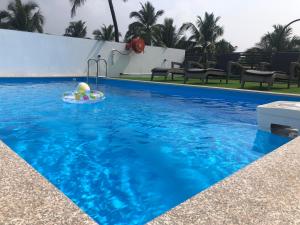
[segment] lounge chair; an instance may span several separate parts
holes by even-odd
[[[206,79],[206,83],[207,83],[209,78],[218,79],[220,79],[221,82],[223,78],[224,79],[225,79],[227,85],[230,76],[232,75],[232,71],[233,63],[238,61],[240,57],[240,53],[229,53],[227,54],[222,54],[217,56],[217,60],[215,66],[212,68],[207,68],[206,75],[205,73]]]
[[[151,80],[153,80],[155,76],[163,76],[165,79],[165,81],[170,73],[173,81],[175,75],[185,76],[185,72],[188,68],[193,67],[203,68],[203,65],[195,61],[190,60],[188,61],[185,60],[183,63],[175,62],[171,62],[171,68],[160,68],[162,67],[153,68],[152,71]]]
[[[197,49],[193,48],[193,49],[186,50],[185,56],[185,60],[181,63],[176,62],[172,62],[171,67],[171,68],[169,71],[171,75],[172,80],[174,80],[174,77],[177,75],[184,77],[186,72],[186,70],[193,68],[204,68],[203,64],[199,63],[202,61],[203,61],[203,56],[199,51],[199,49]]]
[[[171,79],[174,80],[174,77],[175,75],[184,76],[185,64],[185,62],[181,63],[175,62],[171,62],[171,69],[169,71],[171,75]]]
[[[167,68],[164,68],[156,67],[158,68],[153,68],[151,72],[152,72],[151,79],[152,80],[153,80],[155,76],[163,76],[165,79],[166,80],[169,74],[169,70],[171,69]]]
[[[197,74],[197,70],[193,69],[185,73],[185,80],[184,78],[185,83],[191,78],[197,78],[201,79],[203,83],[207,83],[209,78],[215,78],[222,80],[222,79],[226,79],[226,83],[228,83],[229,75],[231,75],[231,63],[234,62],[238,61],[239,57],[240,57],[240,53],[229,53],[231,54],[226,54],[218,55],[217,57],[217,61],[215,62],[208,62],[209,65],[213,65],[213,67],[210,67],[204,70],[205,69],[199,70],[198,68],[198,72]]]
[[[189,79],[189,78],[196,79],[200,79],[204,85],[206,77],[205,75],[206,69],[196,68],[190,68],[185,71],[184,80],[185,85]]]
[[[241,87],[244,88],[246,82],[258,82],[262,87],[262,83],[267,83],[269,89],[276,81],[282,82],[286,82],[289,89],[291,82],[297,82],[299,88],[300,86],[300,63],[298,62],[300,54],[296,52],[278,52],[273,55],[271,59],[271,63],[264,63],[266,62],[261,63],[261,70],[246,70],[244,69],[242,74],[241,81]]]
[[[200,79],[204,84],[206,77],[205,75],[206,69],[204,69],[203,65],[199,63],[191,61],[189,63],[188,61],[188,65],[187,69],[184,70],[184,83],[185,83],[190,79],[188,78]]]

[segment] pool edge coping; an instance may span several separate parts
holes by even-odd
[[[148,225],[177,224],[183,225],[204,224],[213,224],[217,225],[230,224],[242,225],[243,224],[261,224],[265,225],[270,224],[294,224],[293,222],[300,222],[300,200],[296,200],[300,189],[300,136],[289,142],[243,168],[178,205],[147,223]]]
[[[14,224],[57,224],[80,225],[93,225],[97,224],[91,217],[80,208],[61,191],[36,170],[13,150],[0,140],[0,169],[1,173],[0,186],[0,224],[9,224],[13,221]]]
[[[238,92],[253,93],[263,94],[272,95],[284,96],[295,97],[300,97],[300,94],[285,93],[271,92],[262,91],[256,90],[243,89],[239,89],[223,87],[217,87],[202,85],[183,84],[177,83],[166,83],[158,81],[154,81],[136,80],[123,78],[111,77],[106,77],[101,79],[114,80],[116,80],[132,82],[143,83],[153,84],[162,85],[169,85],[183,87],[198,88],[218,90],[225,90]]]

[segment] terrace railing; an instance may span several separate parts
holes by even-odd
[[[244,67],[254,69],[259,69],[261,65],[262,62],[266,62],[270,63],[271,61],[272,56],[273,52],[238,52],[236,53],[240,53],[240,58],[238,62],[244,66]],[[215,54],[203,53],[196,49],[197,50],[190,50],[186,51],[186,56],[185,60],[188,61],[198,61],[202,63],[203,64],[208,61],[216,61],[218,55]]]

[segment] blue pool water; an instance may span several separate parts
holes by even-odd
[[[11,81],[0,80],[0,138],[71,199],[94,219],[101,224],[143,224],[238,170],[288,141],[288,139],[257,130],[255,109],[258,104],[279,100],[296,100],[287,97],[216,90],[143,84],[132,82],[103,80],[100,89],[106,93],[106,100],[97,105],[74,105],[63,103],[61,97],[63,92],[75,89],[76,81],[35,80]]]

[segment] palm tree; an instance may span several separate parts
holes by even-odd
[[[113,41],[115,36],[114,27],[113,25],[108,25],[110,26],[103,25],[101,28],[94,31],[93,32],[94,38],[97,40],[109,41]],[[120,32],[119,35],[120,36],[121,36]]]
[[[282,51],[299,50],[300,46],[300,38],[296,36],[292,36],[293,31],[290,27],[284,30],[284,26],[280,25],[274,25],[273,28],[274,29],[271,33],[269,32],[264,35],[263,36],[260,41],[260,42],[256,44],[257,47],[262,49],[265,51]]]
[[[211,52],[214,48],[216,41],[219,37],[223,35],[224,31],[223,27],[219,26],[218,23],[220,19],[220,17],[216,17],[213,13],[210,14],[206,12],[203,19],[199,16],[197,17],[196,26],[192,23],[184,23],[180,30],[182,32],[186,31],[190,31],[191,35],[188,39],[188,41],[193,41],[197,42],[195,47],[201,47],[203,52]]]
[[[215,48],[214,50],[216,54],[232,53],[233,52],[236,50],[236,47],[235,47],[229,42],[224,39],[221,39],[221,40],[215,43]]]
[[[115,33],[115,41],[118,42],[119,42],[119,31],[116,17],[112,0],[108,0],[109,5],[113,22]],[[72,7],[71,13],[73,17],[76,13],[76,9],[80,6],[83,5],[86,1],[87,0],[70,0],[73,6]],[[124,0],[122,1],[126,1],[128,0]]]
[[[83,38],[85,37],[87,33],[87,28],[86,23],[80,20],[76,22],[70,22],[69,26],[66,28],[64,36],[74,37]]]
[[[131,35],[131,37],[138,36],[142,37],[147,45],[151,45],[154,41],[154,37],[156,32],[159,32],[160,28],[160,25],[156,24],[157,21],[159,17],[163,15],[164,11],[162,10],[155,11],[154,7],[150,2],[146,2],[145,4],[140,3],[141,7],[142,8],[138,11],[134,11],[130,13],[130,18],[134,18],[137,20],[129,25],[129,30],[126,35],[127,40]]]
[[[15,0],[11,2],[7,5],[7,10],[4,10],[0,11],[0,24],[1,28],[3,28],[23,31],[36,32],[42,33],[43,31],[44,20],[44,16],[41,14],[39,6],[34,2],[30,2],[23,4],[21,0]]]
[[[185,41],[185,36],[184,36],[178,31],[177,30],[175,25],[174,24],[174,20],[171,18],[166,18],[163,24],[159,26],[160,30],[159,28],[158,32],[154,33],[154,45],[171,48],[181,48],[182,46],[182,42]]]

